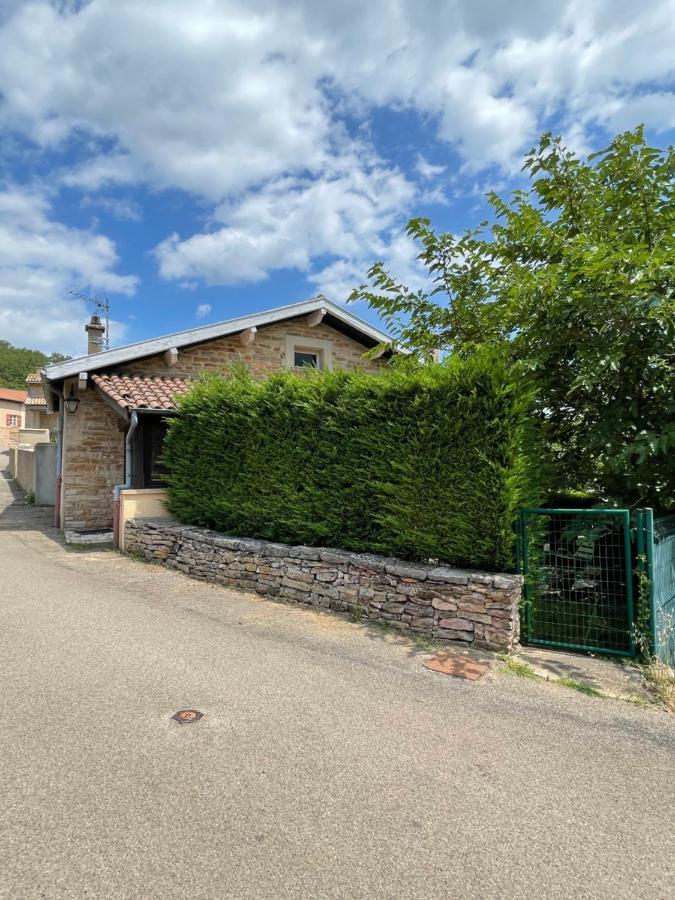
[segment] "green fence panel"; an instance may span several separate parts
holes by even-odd
[[[653,520],[651,552],[649,562],[651,589],[652,620],[654,652],[663,662],[675,667],[675,515]]]

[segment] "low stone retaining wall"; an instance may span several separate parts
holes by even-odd
[[[127,551],[158,562],[202,580],[244,589],[294,602],[353,614],[435,639],[455,641],[495,649],[509,649],[518,639],[521,578],[515,575],[499,575],[405,562],[400,560],[333,549],[290,545],[227,537],[212,531],[163,520],[130,519],[126,522],[125,547]]]

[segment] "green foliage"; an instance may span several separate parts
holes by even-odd
[[[4,340],[0,340],[0,386],[21,390],[25,390],[25,380],[27,375],[48,364],[62,361],[69,358],[58,353],[47,355],[39,351],[16,347]]]
[[[459,236],[436,233],[425,218],[411,219],[407,231],[421,246],[419,258],[427,268],[433,285],[429,292],[408,290],[378,263],[368,272],[370,283],[354,291],[351,299],[364,299],[382,314],[396,339],[423,358],[438,349],[466,356],[485,345],[505,345],[523,377],[537,389],[541,432],[556,472],[556,487],[562,490],[582,488],[623,503],[639,503],[665,509],[675,506],[675,206],[674,188],[675,151],[647,147],[642,128],[616,136],[609,147],[583,161],[548,133],[524,159],[529,188],[516,191],[507,202],[490,193],[493,220]]]
[[[522,502],[535,499],[526,493],[532,480],[523,448],[527,446],[528,398],[509,378],[508,366],[492,355],[480,354],[469,361],[453,360],[446,364],[388,370],[381,374],[312,372],[300,377],[285,372],[258,383],[239,369],[229,379],[213,378],[200,381],[180,402],[179,415],[170,421],[163,456],[169,472],[169,508],[180,520],[237,535],[301,544],[331,546],[498,570],[512,567],[514,509]]]

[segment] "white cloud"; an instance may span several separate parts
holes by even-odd
[[[415,166],[418,173],[425,179],[432,179],[437,177],[447,170],[447,166],[443,165],[438,165],[430,163],[422,154],[418,154]]]
[[[344,302],[355,287],[363,283],[367,266],[376,258],[382,260],[389,271],[396,280],[414,290],[423,289],[428,290],[432,287],[426,271],[417,258],[419,247],[405,234],[399,231],[386,235],[377,248],[372,248],[370,255],[360,259],[338,259],[310,275],[307,280],[316,287],[317,291],[338,302]]]
[[[114,219],[129,221],[140,221],[142,218],[142,211],[139,203],[130,197],[115,197],[97,194],[93,195],[84,195],[80,204],[82,208],[97,208],[107,211]]]
[[[454,144],[472,171],[493,162],[508,167],[555,110],[565,128],[606,122],[607,103],[646,112],[657,129],[672,123],[672,107],[664,102],[636,103],[657,82],[671,80],[675,69],[675,0],[645,0],[638,6],[626,0],[573,0],[552,4],[523,0],[499,7],[490,0],[412,0],[319,4],[311,0],[202,0],[191,5],[188,16],[183,0],[99,0],[85,5],[35,2],[10,5],[0,30],[0,79],[3,94],[2,121],[47,147],[83,135],[92,143],[86,159],[63,179],[88,190],[112,182],[144,181],[160,187],[179,187],[214,200],[282,174],[319,173],[343,138],[334,110],[352,107],[367,117],[371,104],[410,106],[436,118],[439,137]]]
[[[197,306],[196,310],[195,315],[197,319],[203,319],[207,317],[211,313],[212,309],[211,305],[207,303],[202,303]]]
[[[385,249],[381,233],[393,227],[414,196],[413,185],[398,171],[364,164],[358,157],[341,161],[340,166],[319,179],[284,178],[272,180],[257,192],[248,193],[240,202],[222,205],[215,210],[213,230],[183,239],[174,233],[155,249],[161,276],[166,279],[202,279],[208,284],[230,284],[265,280],[271,271],[289,268],[310,274],[314,259],[328,257],[361,262]]]
[[[43,146],[59,145],[68,135],[86,134],[93,142],[90,157],[62,178],[68,184],[93,189],[101,185],[142,180],[161,187],[178,187],[214,199],[290,168],[315,168],[326,154],[330,123],[323,94],[312,72],[306,72],[308,46],[297,60],[289,25],[255,10],[255,5],[226,2],[196,2],[187,13],[183,0],[98,0],[74,14],[62,15],[48,2],[36,2],[19,7],[0,33],[0,81],[3,86],[4,124],[22,131]]]
[[[675,0],[562,0],[558,3],[521,0],[502,6],[490,0],[386,0],[321,3],[312,0],[196,0],[187,10],[184,0],[96,0],[90,3],[11,0],[0,15],[0,123],[6,134],[20,134],[45,151],[76,149],[78,163],[54,174],[59,183],[91,193],[119,184],[181,189],[203,200],[211,212],[203,234],[169,236],[155,249],[161,275],[191,289],[200,283],[227,284],[265,279],[274,270],[291,267],[342,292],[349,277],[374,257],[397,253],[397,224],[409,209],[416,190],[392,164],[349,137],[344,119],[350,112],[368,132],[371,111],[378,107],[418,111],[438,137],[459,152],[468,193],[476,172],[506,177],[518,169],[518,157],[552,121],[582,149],[596,128],[626,128],[642,117],[653,130],[674,128]],[[444,168],[419,156],[416,168],[422,182],[434,182]],[[445,202],[444,193],[434,184],[416,197],[421,202]]]
[[[83,301],[71,297],[67,292],[74,287],[130,295],[134,293],[137,283],[135,276],[117,274],[114,269],[118,261],[114,244],[105,236],[66,226],[52,218],[49,202],[44,195],[11,187],[0,192],[0,336],[13,343],[47,351],[57,350],[74,355],[82,355],[86,348],[84,325],[91,311]],[[111,329],[113,337],[119,340],[123,334],[123,326],[116,322]]]

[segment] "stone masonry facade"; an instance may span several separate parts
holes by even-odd
[[[124,480],[124,431],[120,429],[121,419],[92,387],[78,393],[80,404],[76,414],[64,416],[64,429],[62,503],[61,511],[63,524],[70,530],[86,531],[112,528],[112,495],[113,487]],[[69,389],[69,381],[65,388],[67,396]]]
[[[112,528],[112,492],[115,485],[124,482],[124,433],[120,428],[123,422],[101,397],[90,382],[86,389],[77,392],[81,402],[76,414],[65,417],[62,511],[62,523],[66,528],[79,531],[106,529]],[[255,377],[264,378],[285,368],[286,336],[290,334],[306,340],[308,344],[316,340],[330,343],[333,369],[353,370],[357,368],[373,373],[381,369],[383,360],[363,360],[366,347],[324,323],[309,328],[304,317],[260,328],[252,344],[242,347],[238,334],[179,350],[176,366],[168,368],[162,354],[111,368],[108,373],[153,375],[163,377],[196,377],[203,373],[224,373],[229,365],[236,362],[244,363]],[[70,388],[70,380],[65,386],[66,396]]]
[[[362,358],[367,348],[358,342],[327,325],[321,324],[310,328],[302,318],[259,328],[252,344],[243,347],[237,334],[184,349],[180,349],[175,367],[168,369],[162,355],[139,360],[119,367],[119,373],[177,377],[197,376],[204,372],[221,373],[232,363],[244,363],[255,378],[263,378],[280,371],[286,367],[285,354],[287,334],[306,340],[309,346],[314,341],[330,342],[332,352],[332,365],[333,369],[351,370],[359,368],[367,372],[375,373],[381,369],[384,360],[369,360]]]
[[[508,650],[519,640],[519,607],[522,585],[521,576],[461,570],[438,566],[415,564],[396,559],[327,548],[297,546],[224,536],[211,530],[183,525],[171,520],[137,520],[127,521],[125,535],[125,550],[180,571],[196,579],[248,590],[289,602],[352,614],[361,619],[387,624],[404,632],[495,650]]]

